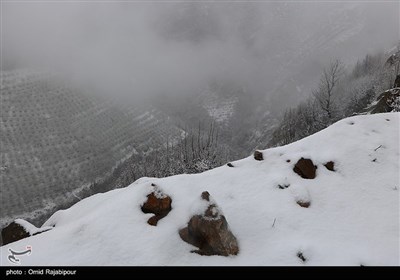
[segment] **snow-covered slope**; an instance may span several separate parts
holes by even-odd
[[[23,265],[355,265],[399,265],[399,113],[386,113],[347,118],[316,134],[289,145],[263,151],[264,161],[256,161],[252,156],[232,163],[234,167],[223,166],[201,174],[174,176],[162,179],[142,178],[126,188],[92,196],[63,211],[57,211],[43,226],[56,225],[52,230],[1,247],[1,265],[9,265],[7,259],[8,249],[22,250],[28,245],[32,245],[32,255],[20,257]],[[181,240],[177,231],[185,226],[196,209],[200,194],[205,190],[209,191],[224,213],[232,231],[239,243],[240,251],[236,257],[202,256],[190,252],[194,247]],[[155,226],[148,225],[146,221],[152,214],[144,214],[140,207],[146,199],[146,195],[151,192],[151,183],[155,183],[172,198],[172,211]],[[318,166],[315,179],[303,179],[293,171],[294,164],[302,157],[310,158]],[[296,202],[301,197],[312,202],[309,208],[300,207]],[[330,171],[322,165],[329,161],[334,161],[336,171]],[[297,256],[300,251],[304,257],[305,263]],[[278,185],[291,185],[282,190]]]

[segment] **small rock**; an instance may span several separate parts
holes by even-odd
[[[307,260],[304,256],[302,252],[298,252],[297,255],[297,256],[302,262],[306,262]]]
[[[210,198],[210,194],[206,191],[201,194],[202,200],[206,201],[208,206],[204,213],[200,215],[194,215],[189,221],[187,226],[179,231],[180,237],[186,242],[199,248],[200,249],[193,252],[203,255],[219,255],[224,256],[233,255],[237,255],[239,251],[237,240],[230,230],[226,219],[216,204]]]
[[[316,172],[317,166],[314,165],[311,159],[306,159],[302,158],[298,160],[293,169],[293,171],[305,179],[314,179],[316,176]]]
[[[286,162],[290,163],[292,161],[289,159],[287,159]]]
[[[172,208],[172,200],[169,196],[164,194],[155,184],[152,184],[153,192],[147,195],[147,201],[142,205],[141,210],[145,213],[151,213],[156,214],[148,220],[148,224],[155,226],[157,225],[158,221],[168,215]]]
[[[285,189],[289,187],[291,185],[289,184],[278,184],[278,188],[281,189]]]
[[[227,163],[227,166],[230,167],[234,167],[232,163]]]
[[[254,159],[260,161],[264,160],[263,155],[263,153],[259,151],[256,150],[254,153]]]
[[[327,169],[331,171],[335,171],[334,166],[334,162],[332,161],[330,161],[325,164],[324,165]]]
[[[311,203],[308,201],[303,201],[299,200],[301,201],[297,201],[297,204],[302,207],[307,208],[309,207]]]

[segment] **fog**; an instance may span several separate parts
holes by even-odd
[[[170,96],[195,94],[212,81],[231,81],[247,88],[247,92],[267,97],[287,79],[301,75],[301,81],[315,81],[322,66],[332,58],[339,57],[347,63],[352,63],[366,54],[393,46],[399,39],[399,2],[393,2],[230,2],[134,2],[55,2],[10,2],[2,2],[2,70],[24,67],[43,68],[51,72],[57,72],[94,92],[119,96],[129,96],[134,98],[163,95]],[[313,85],[304,85],[305,91]]]

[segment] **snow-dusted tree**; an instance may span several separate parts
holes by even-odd
[[[219,142],[219,136],[216,128],[215,123],[211,123],[208,128],[204,129],[199,122],[198,128],[196,132],[192,130],[186,135],[180,146],[180,159],[186,170],[186,173],[197,173],[219,166],[227,161],[227,156],[226,149]],[[189,129],[185,130],[189,131]]]
[[[296,129],[296,114],[295,109],[291,108],[290,108],[285,111],[283,118],[278,127],[273,133],[272,139],[271,140],[269,144],[271,146],[276,146],[285,145],[294,141],[295,141]]]
[[[198,173],[221,165],[227,162],[228,158],[228,153],[226,148],[219,143],[217,130],[215,124],[212,123],[208,126],[201,127],[200,123],[196,130],[186,128],[184,137],[181,142],[171,141],[167,137],[166,142],[161,148],[154,150],[148,149],[150,153],[134,155],[123,163],[115,172],[113,175],[118,181],[117,185],[120,187],[129,185],[137,179],[144,176],[151,177],[164,177],[178,174],[189,173]]]
[[[325,123],[321,116],[323,112],[321,110],[318,103],[314,97],[309,97],[308,99],[300,104],[295,108],[291,108],[286,111],[280,124],[274,132],[271,140],[268,145],[271,146],[283,145],[288,144],[312,134],[326,127]]]
[[[337,104],[335,104],[336,98],[335,94],[340,80],[344,73],[344,65],[337,59],[332,61],[328,67],[324,69],[317,89],[313,91],[313,95],[317,101],[320,107],[325,114],[327,118],[328,125],[332,123],[336,118],[337,109]]]
[[[307,100],[301,103],[295,108],[288,109],[283,116],[281,122],[273,132],[273,136],[268,145],[273,146],[288,144],[319,131],[325,128],[334,122],[347,116],[364,112],[367,107],[383,92],[393,87],[395,78],[400,70],[400,51],[389,59],[382,53],[377,53],[373,55],[367,55],[363,60],[358,62],[351,71],[345,73],[343,65],[339,60],[332,61],[329,66],[325,68],[321,77],[317,88]],[[397,99],[393,104],[394,110],[400,110]]]
[[[373,100],[375,98],[377,81],[375,76],[371,74],[367,75],[361,76],[356,79],[354,79],[344,82],[342,98],[341,102],[343,105],[342,111],[344,116],[350,116],[362,112]]]

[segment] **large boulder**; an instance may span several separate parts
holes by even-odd
[[[199,248],[199,250],[192,251],[202,255],[219,255],[224,256],[233,255],[237,255],[239,251],[238,243],[236,238],[230,230],[226,219],[217,205],[212,199],[207,191],[204,191],[201,196],[202,202],[204,202],[206,207],[204,213],[198,215],[194,215],[189,221],[187,226],[179,231],[179,234],[182,239],[188,243],[193,245]]]
[[[42,233],[49,230],[53,227],[50,227],[38,228],[26,221],[21,219],[17,219],[9,224],[9,225],[2,229],[1,233],[2,239],[2,245],[5,245],[25,238]]]
[[[156,214],[148,220],[148,224],[155,226],[157,225],[158,221],[168,215],[172,208],[172,199],[167,195],[163,193],[159,187],[152,183],[153,190],[147,197],[147,201],[141,206],[141,210],[145,213],[151,213]]]
[[[298,161],[295,165],[293,169],[293,171],[305,179],[314,179],[316,176],[316,172],[317,166],[314,165],[311,159],[300,158]]]

